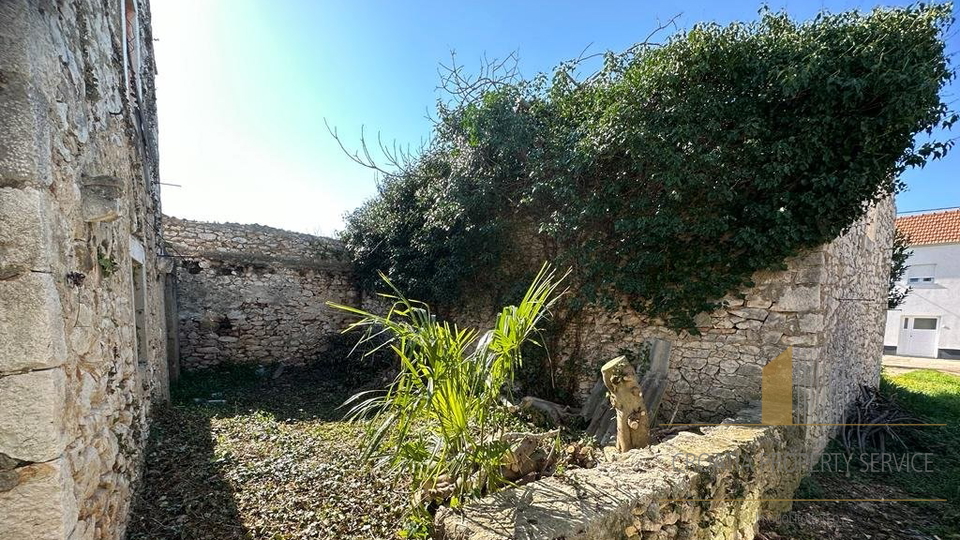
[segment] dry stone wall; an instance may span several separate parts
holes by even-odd
[[[178,270],[178,307],[181,366],[187,370],[209,367],[224,363],[254,364],[275,362],[297,364],[315,359],[328,347],[330,340],[344,328],[347,319],[342,313],[325,306],[327,300],[354,306],[359,302],[350,267],[337,241],[258,225],[218,224],[168,218],[164,221],[166,238],[180,262]]]
[[[0,538],[13,540],[122,539],[134,485],[139,478],[151,402],[167,397],[163,288],[168,266],[160,256],[156,131],[149,9],[146,0],[123,2],[5,0],[0,3]]]
[[[736,424],[759,424],[760,410],[754,405],[722,425],[702,429],[703,435],[686,431],[669,440],[641,450],[633,450],[591,469],[576,469],[520,487],[507,489],[457,509],[442,507],[436,515],[437,536],[444,540],[503,540],[523,538],[536,539],[596,540],[615,539],[640,540],[752,540],[755,536],[760,516],[772,517],[790,507],[782,499],[789,499],[809,465],[805,456],[795,450],[802,434],[797,426],[749,426]]]
[[[588,312],[573,336],[562,341],[561,354],[580,354],[585,365],[581,390],[587,393],[594,383],[601,364],[616,355],[638,351],[649,338],[662,338],[672,342],[669,382],[660,412],[667,416],[677,411],[676,421],[711,422],[736,413],[747,402],[760,398],[761,368],[789,347],[793,350],[794,413],[795,423],[839,423],[862,385],[877,387],[879,383],[887,286],[895,211],[889,200],[870,210],[866,216],[833,242],[786,261],[786,270],[757,273],[753,278],[755,285],[725,299],[726,307],[698,317],[699,335],[676,333],[629,310]],[[821,450],[832,433],[828,430],[810,430],[808,440],[812,450]],[[573,348],[574,337],[580,345],[579,352]]]
[[[725,307],[697,317],[699,335],[674,331],[625,307],[613,310],[588,307],[577,317],[572,317],[550,351],[557,365],[573,365],[579,376],[579,396],[586,397],[598,379],[601,364],[621,354],[636,362],[643,357],[645,344],[656,337],[672,344],[667,387],[660,413],[666,422],[673,414],[675,422],[712,422],[737,413],[744,404],[761,397],[761,368],[789,347],[793,348],[794,416],[796,423],[839,423],[862,385],[877,387],[879,383],[887,287],[895,213],[891,200],[871,208],[865,216],[834,241],[787,260],[784,270],[759,272],[752,277],[754,285],[724,299]],[[495,306],[480,294],[455,311],[453,319],[468,326],[490,328],[496,316]],[[823,448],[833,431],[811,427],[806,440],[812,451]],[[536,246],[526,245],[524,253],[538,252]]]

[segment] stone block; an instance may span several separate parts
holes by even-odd
[[[0,60],[4,68],[4,81],[3,90],[0,94],[0,124],[2,131],[0,138],[0,187],[20,187],[28,185],[47,186],[51,181],[49,169],[43,165],[43,147],[49,144],[42,135],[46,130],[45,118],[41,111],[41,104],[35,102],[43,97],[32,88],[25,73],[29,73],[29,58],[25,51],[26,47],[22,36],[0,36]],[[5,26],[10,22],[8,10],[17,10],[4,1],[1,16]]]
[[[45,204],[42,193],[34,189],[0,188],[0,280],[6,280],[32,270],[41,272],[49,271],[52,252],[49,226],[45,219]]]
[[[824,318],[822,314],[814,313],[802,315],[799,320],[799,327],[802,332],[814,333],[822,331],[824,327]]]
[[[89,178],[84,178],[80,187],[80,208],[83,220],[89,223],[96,223],[116,221],[123,213],[123,180],[114,176],[102,175]]]
[[[0,373],[55,367],[62,364],[66,356],[65,334],[61,303],[51,274],[31,273],[10,280],[0,281],[0,306],[13,306],[14,309],[0,309]]]
[[[60,456],[66,445],[64,433],[65,375],[62,369],[47,370],[7,376],[0,378],[0,452],[20,461],[39,462],[48,461]]]
[[[747,307],[749,308],[745,308],[728,311],[733,316],[748,320],[763,321],[768,317],[768,312],[764,309]]]
[[[800,312],[813,311],[821,308],[821,285],[796,285],[798,286],[786,287],[782,295],[773,306],[773,310],[783,312]]]
[[[0,493],[0,538],[14,540],[63,540],[69,536],[74,529],[78,519],[78,510],[68,466],[62,458],[45,463],[35,463],[15,469],[19,476],[19,482],[11,489]]]

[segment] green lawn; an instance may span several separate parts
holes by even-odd
[[[775,520],[762,523],[759,540],[942,539],[960,539],[960,377],[929,370],[919,370],[900,375],[883,375],[880,391],[922,422],[946,426],[893,427],[905,445],[891,441],[887,443],[886,452],[900,454],[930,453],[932,472],[863,472],[858,466],[851,467],[850,475],[834,472],[817,472],[806,478],[795,496],[799,498],[836,499],[946,499],[947,502],[906,503],[883,501],[846,502],[824,501],[794,503],[792,511]],[[827,452],[843,452],[842,445],[833,442]],[[874,448],[863,452],[878,452]]]
[[[926,422],[947,425],[942,427],[927,427],[908,430],[903,436],[911,452],[929,452],[933,454],[932,473],[902,474],[891,475],[890,480],[908,492],[919,497],[947,499],[947,514],[960,523],[960,445],[960,377],[930,370],[918,370],[895,376],[884,376],[881,387],[884,393],[892,396],[906,409]]]

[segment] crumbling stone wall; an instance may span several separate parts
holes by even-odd
[[[615,311],[588,310],[579,326],[571,329],[561,342],[561,355],[580,354],[584,363],[581,391],[589,392],[603,362],[618,355],[636,353],[649,338],[664,338],[672,343],[669,381],[660,414],[670,415],[677,410],[676,422],[713,422],[736,413],[748,401],[760,398],[761,368],[788,347],[793,347],[795,423],[826,424],[841,422],[848,406],[855,400],[861,385],[876,387],[879,383],[887,288],[895,211],[889,200],[871,209],[867,215],[836,240],[785,262],[786,270],[759,272],[753,278],[754,286],[725,299],[727,307],[698,317],[699,335],[676,333],[627,309]],[[808,440],[814,450],[822,449],[833,430],[810,428]]]
[[[138,479],[151,401],[167,395],[163,293],[164,263],[160,256],[159,205],[152,46],[148,1],[93,3],[81,0],[6,0],[0,3],[0,539],[122,539],[134,482]]]
[[[178,270],[178,306],[181,366],[187,370],[208,367],[224,363],[303,363],[318,357],[327,347],[331,338],[344,328],[347,319],[342,313],[325,306],[326,300],[354,306],[359,303],[359,295],[353,281],[351,269],[338,242],[334,240],[257,225],[219,224],[167,218],[165,222],[166,238],[180,262]]]
[[[672,342],[668,383],[660,413],[664,423],[675,413],[674,422],[715,422],[738,412],[746,402],[761,398],[761,368],[787,348],[793,347],[794,417],[796,423],[825,424],[840,423],[848,406],[854,401],[861,385],[876,387],[879,383],[887,288],[895,213],[892,201],[888,200],[870,209],[866,215],[836,240],[785,261],[785,270],[757,272],[752,279],[754,285],[724,299],[726,307],[697,317],[699,335],[675,331],[624,306],[614,310],[590,306],[574,317],[561,313],[568,321],[550,349],[555,365],[577,371],[580,397],[585,397],[599,378],[601,364],[621,354],[636,362],[643,358],[645,344],[654,337]],[[498,308],[481,291],[455,310],[453,318],[462,325],[489,329]],[[821,450],[833,433],[833,428],[810,426],[805,440],[812,450]],[[527,238],[523,253],[540,251]]]
[[[616,461],[605,462],[592,469],[577,469],[515,488],[507,489],[457,509],[442,507],[436,515],[437,536],[445,540],[503,540],[521,538],[544,538],[574,540],[624,539],[629,540],[753,540],[760,516],[773,516],[789,508],[789,499],[809,465],[808,457],[795,450],[802,435],[798,426],[758,426],[760,419],[759,406],[748,407],[725,425],[703,428],[703,435],[686,431],[663,443],[621,454]]]

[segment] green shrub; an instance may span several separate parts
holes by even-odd
[[[394,302],[388,313],[382,316],[338,304],[330,305],[361,317],[347,330],[366,330],[363,341],[376,340],[399,358],[400,373],[387,390],[363,392],[348,400],[350,419],[372,419],[367,456],[381,459],[411,477],[414,492],[411,501],[415,516],[423,516],[425,506],[438,501],[457,501],[494,490],[505,483],[501,470],[504,454],[510,449],[501,437],[511,421],[503,402],[503,392],[509,390],[517,369],[521,364],[521,348],[531,337],[557,299],[556,290],[560,280],[546,265],[537,276],[518,305],[505,307],[497,317],[493,329],[484,333],[438,321],[427,304],[408,299],[384,276],[384,282],[395,294],[387,297]]]
[[[532,238],[556,264],[573,267],[574,304],[615,302],[625,298],[642,313],[663,318],[671,327],[692,329],[695,314],[717,308],[717,299],[748,285],[755,270],[780,268],[787,257],[835,238],[864,214],[866,207],[903,189],[900,172],[946,153],[950,142],[915,143],[916,134],[950,126],[956,119],[938,93],[953,76],[944,51],[943,33],[952,22],[951,5],[924,5],[820,16],[802,24],[765,9],[756,23],[700,24],[658,46],[639,44],[623,54],[606,54],[603,69],[589,77],[575,77],[580,62],[563,63],[553,75],[524,80],[497,71],[467,82],[453,70],[450,101],[439,106],[434,136],[422,154],[386,176],[376,197],[349,215],[342,237],[366,286],[374,286],[381,270],[411,295],[452,306],[469,293],[510,289],[490,268],[517,267],[517,254]]]

